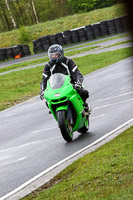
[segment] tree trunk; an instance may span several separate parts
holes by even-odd
[[[33,11],[36,19],[36,23],[39,23],[38,17],[36,12],[35,5],[33,0],[31,0],[32,2]]]
[[[34,20],[33,13],[31,8],[31,4],[30,4],[29,0],[28,1],[28,9],[31,17],[32,25],[34,24]]]
[[[5,0],[8,11],[9,11],[11,20],[13,24],[13,27],[16,29],[17,28],[16,23],[12,15],[8,2],[8,0]]]
[[[10,31],[11,30],[10,23],[8,20],[7,16],[4,14],[3,14],[5,21],[7,25],[8,30]]]

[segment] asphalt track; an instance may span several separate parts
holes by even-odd
[[[133,58],[129,58],[104,68],[93,72],[84,77],[84,84],[90,93],[89,103],[92,108],[92,113],[90,117],[90,129],[88,133],[84,135],[75,132],[73,142],[67,143],[63,140],[56,122],[53,117],[54,116],[48,114],[48,110],[45,105],[45,102],[40,100],[38,96],[25,102],[4,111],[0,112],[0,176],[0,198],[43,171],[48,168],[77,151],[85,147],[104,135],[132,118],[133,118],[133,73],[132,62]]]

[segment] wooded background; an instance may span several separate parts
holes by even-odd
[[[10,31],[11,30],[25,26],[28,26],[42,22],[49,21],[47,20],[52,20],[69,15],[71,15],[77,13],[88,12],[88,11],[113,5],[119,2],[122,2],[122,0],[0,0],[0,32]]]

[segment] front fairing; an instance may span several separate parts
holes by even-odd
[[[47,87],[44,94],[45,99],[49,101],[49,102],[60,99],[64,97],[68,97],[68,93],[69,94],[74,91],[74,89],[71,83],[70,82],[70,77],[67,75],[66,75],[59,73],[55,73],[57,74],[53,74],[50,78],[47,83]]]
[[[77,92],[73,87],[70,81],[70,77],[67,75],[61,74],[55,73],[57,74],[52,75],[48,81],[47,83],[47,87],[45,91],[44,96],[47,101],[49,108],[51,111],[55,119],[57,120],[56,112],[59,110],[67,110],[69,103],[67,102],[71,102],[73,106],[76,113],[77,117],[75,124],[74,128],[73,126],[73,131],[77,130],[83,126],[85,119],[83,119],[82,114],[84,108],[83,107],[83,102],[81,98]]]

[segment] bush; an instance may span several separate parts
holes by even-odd
[[[70,8],[71,6],[74,11],[74,12],[78,13],[81,12],[87,12],[95,9],[107,7],[113,5],[117,3],[124,2],[121,0],[101,0],[103,1],[95,0],[68,0]]]
[[[25,44],[30,42],[31,39],[30,36],[28,29],[26,27],[22,26],[19,30],[19,41],[21,44]]]

